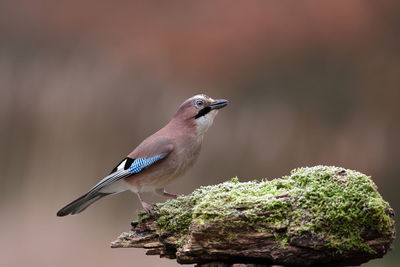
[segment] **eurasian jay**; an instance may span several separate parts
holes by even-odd
[[[76,214],[81,212],[94,202],[108,195],[114,194],[129,190],[137,194],[143,208],[147,212],[151,211],[152,205],[143,201],[140,194],[143,192],[153,192],[159,195],[170,198],[176,198],[177,195],[166,192],[163,188],[172,181],[183,174],[190,167],[194,164],[199,155],[204,135],[207,130],[212,124],[215,117],[220,109],[226,106],[228,101],[224,99],[213,99],[203,94],[199,94],[192,97],[183,102],[169,123],[152,135],[147,138],[114,168],[111,173],[94,186],[85,194],[64,207],[58,211],[57,216],[65,216],[69,214]]]

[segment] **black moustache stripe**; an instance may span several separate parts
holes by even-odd
[[[206,107],[204,108],[199,111],[195,117],[195,119],[199,118],[207,114],[212,110],[211,107]]]

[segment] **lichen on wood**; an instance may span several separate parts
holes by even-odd
[[[287,266],[338,265],[357,265],[374,258],[381,257],[389,250],[394,237],[394,228],[393,211],[387,202],[383,200],[371,178],[359,172],[331,166],[317,166],[294,169],[290,175],[272,180],[241,182],[236,178],[220,184],[202,187],[196,190],[192,194],[162,203],[156,204],[152,214],[140,213],[138,221],[133,223],[133,230],[125,233],[112,243],[112,247],[144,247],[148,254],[177,259],[178,263],[196,263],[203,264],[209,262],[281,264]]]

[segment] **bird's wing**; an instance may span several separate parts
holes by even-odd
[[[103,188],[121,179],[137,174],[141,172],[146,168],[150,166],[160,160],[164,158],[169,154],[166,153],[161,153],[151,157],[136,158],[132,158],[128,157],[123,160],[114,168],[112,172],[98,183],[92,188],[90,190],[87,194],[88,197],[98,192]]]
[[[163,137],[157,137],[151,136],[144,141],[131,153],[124,159],[112,170],[110,174],[103,179],[92,188],[88,191],[87,195],[90,196],[98,192],[105,187],[115,182],[133,175],[135,175],[141,172],[145,169],[168,156],[172,152],[174,147],[170,139]]]

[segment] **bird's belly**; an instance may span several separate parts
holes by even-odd
[[[156,189],[163,188],[174,180],[178,178],[183,175],[186,170],[192,165],[192,163],[188,164],[185,161],[184,164],[178,164],[173,167],[169,166],[171,168],[165,168],[161,165],[156,168],[150,168],[142,173],[133,176],[126,179],[125,178],[125,182],[128,186],[130,191],[137,192],[151,192]]]
[[[150,168],[138,174],[125,179],[125,184],[127,184],[129,189],[134,192],[150,192],[156,189],[161,188],[174,176],[174,169],[162,168],[162,166],[157,166],[157,168]]]

